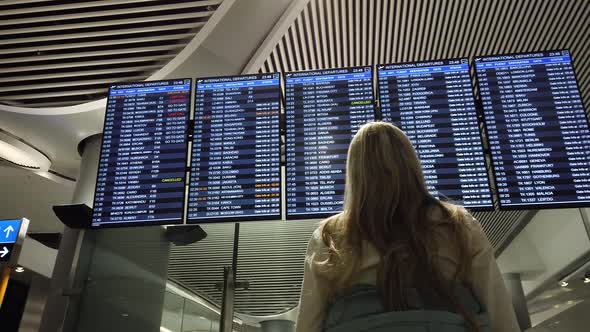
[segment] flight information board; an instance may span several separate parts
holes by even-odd
[[[171,224],[183,222],[183,210],[185,191],[185,171],[187,159],[187,133],[190,107],[191,79],[129,83],[111,86],[108,97],[94,203],[92,226],[118,226],[146,224]]]
[[[403,130],[413,143],[420,160],[428,190],[434,197],[446,199],[473,209],[493,209],[493,203],[488,176],[470,76],[468,59],[452,59],[448,60],[378,65],[377,69],[380,105],[383,120],[393,123]]]
[[[375,120],[371,66],[290,73],[285,73],[286,124],[286,183],[287,219],[322,217],[342,211],[345,179],[345,170],[348,148],[352,138],[361,125]]]
[[[590,205],[590,133],[586,116],[575,77],[571,58],[567,50],[520,54],[476,57],[475,63],[479,87],[485,113],[485,119],[499,198],[500,208],[530,208]]]
[[[276,219],[281,217],[280,140],[280,73],[197,79],[195,94],[195,110],[194,133],[192,142],[191,173],[189,187],[188,222],[195,222]]]

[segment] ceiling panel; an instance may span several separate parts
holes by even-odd
[[[74,105],[105,98],[109,84],[121,82],[143,80],[161,68],[179,53],[201,29],[223,0],[147,0],[115,1],[0,1],[0,103],[24,107],[54,107]]]
[[[427,60],[497,54],[569,48],[571,52],[585,105],[590,102],[590,25],[587,20],[590,13],[590,2],[583,0],[561,1],[544,0],[516,1],[493,0],[485,1],[456,0],[440,1],[410,0],[403,1],[385,0],[380,1],[364,0],[311,0],[287,30],[258,72],[283,71],[294,71]]]

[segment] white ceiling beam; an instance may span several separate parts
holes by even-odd
[[[360,1],[355,1],[354,18],[354,28],[355,26],[354,33],[354,46],[355,54],[354,61],[352,65],[356,66],[360,65],[361,56],[361,37],[360,39],[361,31],[361,14]]]
[[[311,4],[311,14],[310,18],[312,27],[314,32],[312,36],[313,38],[313,52],[315,56],[317,63],[317,68],[326,68],[324,63],[323,52],[322,46],[320,40],[324,40],[325,36],[321,27],[321,15],[317,11],[316,5],[318,2],[314,0]]]
[[[306,19],[304,20],[305,32],[306,30],[305,42],[308,46],[308,52],[310,56],[310,63],[311,69],[318,69],[318,65],[316,59],[317,50],[316,49],[317,44],[313,37],[317,38],[317,33],[315,36],[312,32],[311,25],[310,21],[312,21],[311,14],[309,10],[309,6],[305,6],[303,10],[304,16]]]
[[[0,55],[34,52],[38,52],[73,49],[95,47],[117,45],[133,44],[149,42],[157,42],[175,40],[180,40],[193,37],[194,33],[182,33],[184,34],[161,35],[146,37],[130,38],[115,40],[110,40],[87,42],[63,44],[65,43],[50,45],[31,47],[16,48],[0,49]]]
[[[296,20],[298,31],[298,38],[300,42],[301,48],[301,49],[298,53],[300,56],[300,60],[302,60],[303,66],[301,69],[306,70],[310,69],[310,64],[307,55],[307,44],[306,39],[307,37],[304,32],[304,28],[302,22],[303,20],[301,15],[297,21]]]
[[[0,78],[0,83],[15,82],[33,80],[51,79],[60,78],[64,78],[85,76],[89,76],[109,74],[120,73],[149,71],[159,69],[162,65],[150,65],[146,66],[132,66],[124,68],[109,69],[95,70],[83,71],[85,70],[66,72],[60,72],[48,74],[29,75],[19,76],[13,76],[2,78]],[[2,70],[3,74],[5,72]]]
[[[325,7],[327,19],[327,25],[328,33],[327,31],[328,39],[328,46],[329,54],[327,54],[328,60],[327,60],[331,67],[336,67],[338,66],[336,62],[335,53],[335,33],[333,28],[334,24],[333,19],[333,6],[331,1],[326,1],[327,6]]]
[[[345,19],[346,25],[343,29],[345,33],[344,40],[344,45],[343,49],[345,53],[345,60],[343,64],[345,66],[354,66],[353,60],[354,56],[352,51],[354,50],[354,29],[353,0],[348,0],[347,7],[347,15],[342,17],[348,17]],[[348,38],[345,37],[348,36]]]
[[[17,63],[38,61],[55,60],[71,58],[77,58],[101,56],[116,55],[126,55],[136,53],[142,53],[152,51],[169,51],[183,48],[187,43],[180,43],[178,44],[161,46],[157,46],[134,48],[118,49],[99,51],[80,52],[63,54],[50,55],[30,56],[24,57],[3,59],[1,64],[13,63]]]
[[[29,4],[46,2],[54,1],[52,0],[3,0],[1,3],[2,6],[17,5]]]
[[[0,17],[4,16],[13,15],[19,15],[31,13],[38,13],[52,11],[76,9],[97,7],[113,5],[120,5],[122,1],[118,0],[102,0],[100,1],[82,1],[56,5],[36,6],[24,6],[20,8],[8,10],[0,11]],[[125,3],[155,2],[155,0],[125,0]],[[16,4],[25,5],[25,1],[16,1]],[[6,1],[1,1],[0,5],[5,5]]]
[[[261,45],[243,69],[242,73],[247,74],[256,72],[262,67],[264,63],[278,43],[287,32],[289,28],[295,21],[300,14],[302,9],[305,7],[310,0],[294,0],[285,11],[265,39]],[[301,44],[304,44],[303,39]]]
[[[389,20],[389,28],[385,32],[386,24],[382,25],[383,29],[384,29],[383,34],[386,42],[385,47],[382,63],[387,63],[391,61],[392,57],[392,46],[393,32],[392,34],[394,23]],[[385,0],[384,7],[387,3],[387,17],[393,18],[394,8],[394,0]],[[383,11],[385,14],[385,6]],[[388,21],[387,19],[383,21]],[[397,21],[397,19],[394,20]]]
[[[30,43],[74,39],[78,39],[98,37],[116,36],[120,35],[167,31],[171,30],[190,29],[201,28],[206,22],[193,22],[195,23],[175,24],[160,26],[148,26],[125,29],[107,30],[87,32],[77,33],[69,33],[65,30],[65,34],[46,36],[36,36],[23,38],[7,39],[0,40],[0,45],[10,45],[22,43]]]
[[[369,65],[375,63],[374,56],[377,52],[376,47],[379,47],[378,38],[375,38],[374,31],[379,29],[373,29],[374,21],[375,1],[369,0],[368,17],[369,17],[367,31],[368,29],[368,37],[365,33],[366,42],[366,46],[369,51],[365,53],[368,53],[366,61],[364,64]],[[365,7],[366,9],[366,4]]]
[[[35,82],[31,82],[23,84],[16,84],[4,87],[0,87],[0,93],[8,92],[21,91],[29,91],[34,92],[40,89],[61,88],[59,87],[69,88],[73,88],[74,91],[80,86],[90,85],[107,84],[125,81],[143,80],[147,76],[143,75],[131,75],[133,76],[128,76],[113,78],[102,79],[80,80],[72,80],[50,83],[46,83],[40,84]],[[9,98],[13,96],[7,97]]]
[[[334,51],[336,55],[336,60],[332,59],[335,63],[337,67],[342,67],[342,57],[341,52],[342,54],[341,43],[341,35],[342,33],[340,23],[341,18],[343,17],[341,7],[339,0],[331,0],[329,8],[333,8],[335,21],[334,27],[335,35],[335,49]]]
[[[176,55],[173,54],[167,54],[163,55],[138,57],[133,57],[117,59],[85,61],[63,63],[38,65],[30,66],[25,64],[24,66],[18,66],[21,64],[16,64],[12,65],[8,68],[4,68],[0,69],[3,74],[10,73],[14,73],[31,72],[45,70],[64,69],[72,69],[80,67],[84,68],[91,66],[107,65],[127,63],[131,63],[159,61],[172,58]]]
[[[278,68],[276,69],[279,71],[285,71],[289,68],[288,57],[286,53],[287,53],[283,44],[282,40],[281,40],[278,45],[280,54],[280,58],[276,56]]]
[[[43,102],[26,102],[26,107],[34,108],[47,107],[62,107],[78,105],[82,102],[79,100],[75,100],[73,101],[65,101]],[[23,106],[23,102],[19,102],[11,101],[11,105],[16,106]]]
[[[93,94],[104,93],[106,92],[106,89],[77,89],[69,91],[71,90],[66,91],[64,90],[56,92],[42,93],[37,93],[18,95],[5,96],[1,99],[10,100],[16,100],[39,99],[43,98],[64,97],[68,97],[72,96]]]
[[[0,26],[23,24],[27,24],[47,22],[52,22],[75,19],[85,19],[97,17],[106,17],[123,15],[143,13],[159,12],[167,10],[187,9],[203,7],[203,2],[189,2],[169,4],[154,6],[137,7],[122,9],[105,10],[88,12],[81,12],[69,14],[55,15],[49,15],[38,17],[11,19],[6,19],[0,20]],[[220,1],[212,1],[211,4],[218,4]],[[205,11],[205,13],[210,13],[211,16],[214,11]]]
[[[285,69],[291,70],[295,70],[296,66],[296,63],[294,59],[294,54],[293,56],[294,51],[292,48],[290,38],[286,36],[285,42],[286,46],[286,50],[285,50],[287,58],[288,58],[288,64]],[[295,34],[293,29],[291,27],[291,32],[294,38],[296,38]]]
[[[140,24],[151,24],[155,22],[162,21],[201,18],[211,16],[214,12],[198,12],[183,14],[178,14],[162,15],[146,17],[119,19],[114,19],[101,21],[80,23],[63,24],[47,26],[41,26],[26,28],[8,29],[6,28],[0,29],[0,36],[13,36],[19,34],[61,31],[72,31],[77,29],[90,28],[99,28],[119,25]]]

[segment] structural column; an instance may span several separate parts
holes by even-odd
[[[513,304],[519,325],[521,330],[524,331],[531,327],[531,323],[530,316],[528,310],[526,298],[523,289],[520,274],[516,273],[509,273],[504,275],[504,279],[508,290],[511,295]]]
[[[64,230],[54,268],[50,287],[50,291],[44,311],[39,332],[52,332],[61,331],[63,326],[69,299],[64,293],[71,289],[74,283],[80,253],[80,249],[85,231],[64,227]],[[101,135],[95,135],[87,138],[80,143],[79,150],[82,158],[80,166],[80,171],[76,185],[72,202],[75,204],[85,204],[91,207],[93,204],[93,197],[95,186],[100,151]]]
[[[39,331],[39,329],[43,312],[47,298],[47,291],[49,287],[49,280],[43,276],[35,275],[32,278],[25,308],[18,331],[21,332],[34,332]]]
[[[44,313],[40,332],[76,332],[160,331],[161,321],[167,277],[168,261],[170,245],[165,239],[163,226],[144,226],[140,227],[84,230],[65,229],[51,282],[51,291]],[[82,160],[80,174],[74,194],[73,203],[92,206],[99,160],[101,135],[88,137],[81,145]]]

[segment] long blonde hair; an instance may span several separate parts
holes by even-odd
[[[361,127],[352,140],[348,153],[344,205],[343,212],[325,221],[321,227],[322,240],[329,250],[328,258],[319,264],[320,268],[331,271],[333,276],[331,294],[350,287],[358,275],[365,241],[373,245],[379,253],[381,260],[377,275],[377,285],[385,308],[389,310],[403,310],[408,308],[406,292],[408,288],[420,288],[429,287],[464,316],[472,327],[473,322],[453,293],[453,285],[463,278],[470,263],[470,256],[467,249],[467,233],[464,222],[468,217],[467,211],[456,205],[439,201],[428,192],[417,155],[408,137],[394,125],[383,122],[372,122]],[[437,250],[435,237],[440,224],[448,224],[459,262],[458,267],[453,280],[446,280],[441,272],[433,262],[433,257]]]

